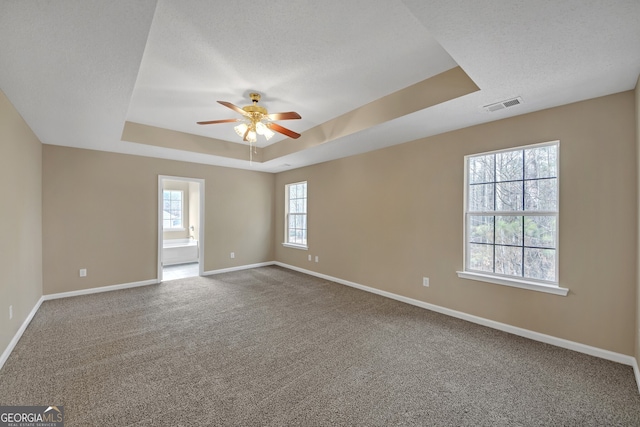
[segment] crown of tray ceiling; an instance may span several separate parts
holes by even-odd
[[[632,89],[640,72],[640,2],[625,0],[604,4],[579,0],[522,2],[499,0],[489,2],[413,0],[294,2],[204,1],[57,0],[59,1],[0,2],[0,87],[43,143],[101,150],[275,172],[363,152],[493,120]],[[291,130],[302,135],[297,141],[275,135],[270,141],[258,140],[258,157],[249,165],[248,147],[234,132],[233,125],[197,126],[199,120],[232,118],[234,113],[215,101],[224,100],[243,107],[253,91],[262,94],[261,104],[270,111],[297,111],[303,119],[285,123]],[[489,113],[483,107],[518,98],[520,104]]]

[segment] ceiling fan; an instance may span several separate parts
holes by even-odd
[[[300,134],[277,124],[272,121],[298,119],[302,118],[298,113],[294,112],[275,113],[269,114],[267,109],[257,104],[261,97],[259,93],[250,93],[252,104],[241,108],[228,102],[222,101],[216,101],[220,104],[235,111],[243,116],[242,118],[207,121],[201,121],[196,123],[202,125],[237,122],[242,122],[233,128],[238,135],[251,144],[257,142],[257,135],[263,135],[268,141],[277,132],[294,139],[300,138]]]

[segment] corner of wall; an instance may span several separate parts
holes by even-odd
[[[0,209],[0,223],[13,225],[4,229],[0,241],[0,251],[3,255],[0,264],[0,369],[13,347],[28,324],[38,306],[43,294],[42,255],[42,144],[4,93],[0,90],[0,171],[0,182],[15,184],[3,186],[4,198],[12,202],[12,209]]]
[[[639,389],[640,389],[640,371],[636,368],[640,363],[640,74],[635,87],[635,110],[636,132],[636,149],[637,165],[636,169],[637,179],[637,210],[636,214],[638,222],[637,231],[636,254],[636,327],[636,340],[635,351],[636,367],[634,370]]]

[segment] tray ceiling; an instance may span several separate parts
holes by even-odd
[[[58,0],[50,1],[5,1],[0,3],[0,87],[43,143],[116,152],[275,172],[398,144],[434,134],[633,88],[640,70],[640,2],[632,0],[604,4],[579,0],[522,2],[499,0],[489,2],[424,0],[328,1],[323,2],[255,1],[213,2],[201,0],[157,1]],[[248,94],[254,90],[262,94],[261,102],[270,112],[297,111],[303,119],[281,123],[302,135],[298,141],[276,136],[268,143],[258,140],[259,155],[250,165],[247,145],[236,136],[232,124],[197,126],[195,121],[234,118],[234,112],[215,102],[222,99],[240,106],[250,104]],[[522,104],[490,113],[482,106],[521,96]]]

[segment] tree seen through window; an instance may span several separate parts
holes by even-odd
[[[529,279],[557,284],[558,153],[558,143],[553,143],[467,157],[466,246],[466,270]]]

